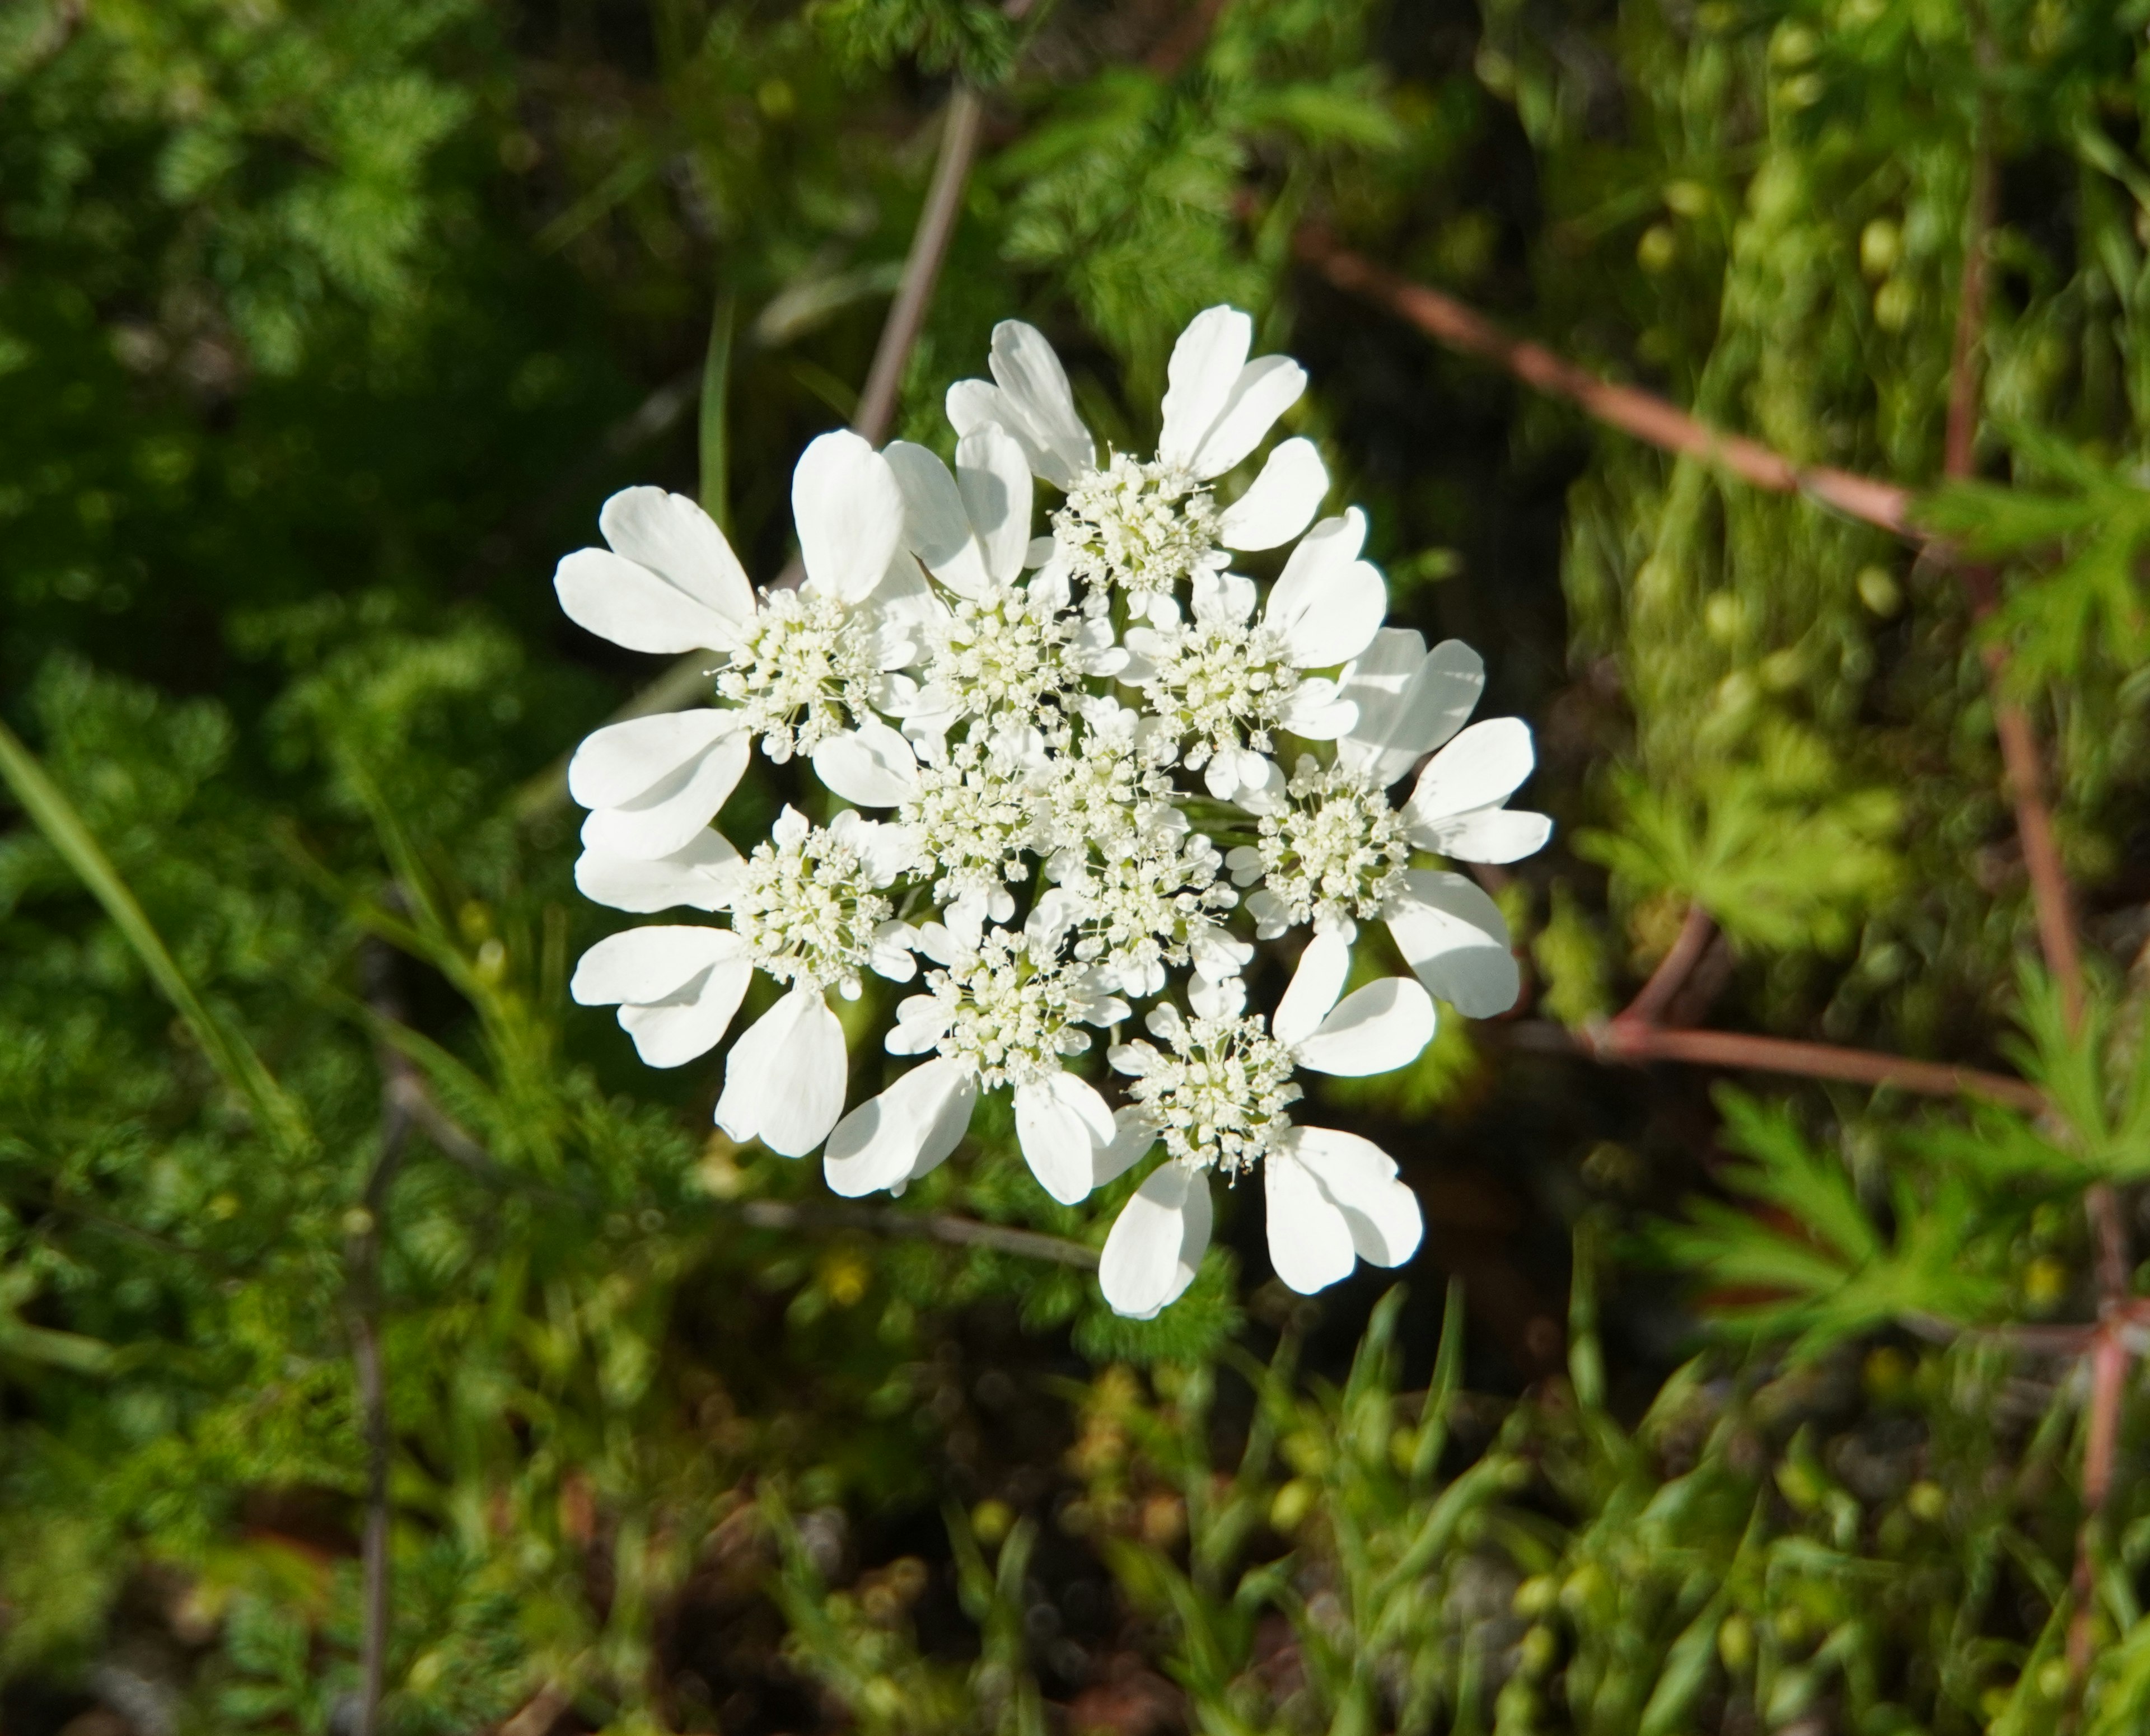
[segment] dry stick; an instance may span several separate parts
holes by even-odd
[[[2129,1298],[2126,1229],[2114,1188],[2102,1181],[2087,1188],[2084,1204],[2097,1243],[2099,1319],[2090,1350],[2091,1385],[2082,1481],[2083,1508],[2071,1582],[2073,1606],[2066,1647],[2072,1692],[2081,1693],[2094,1648],[2092,1557],[2111,1491],[2122,1405],[2131,1355],[2123,1317]],[[1995,724],[2046,965],[2060,987],[2068,1028],[2079,1032],[2085,1004],[2084,982],[2071,889],[2044,794],[2041,760],[2028,714],[2006,689],[2007,651],[1996,641],[1981,648],[1993,706]],[[1981,354],[1987,292],[1987,240],[1996,216],[1997,184],[1991,150],[1981,139],[1974,152],[1965,261],[1952,346],[1944,459],[1944,473],[1953,479],[1974,476],[1982,391]],[[1998,598],[1992,569],[1976,565],[1963,570],[1976,622],[1991,616]]]
[[[1694,457],[1759,488],[1779,493],[1801,493],[1845,515],[1916,542],[1924,535],[1910,520],[1910,490],[1833,467],[1802,466],[1757,442],[1713,427],[1653,393],[1606,381],[1539,345],[1515,338],[1471,308],[1436,290],[1413,283],[1339,245],[1319,227],[1300,230],[1295,244],[1301,255],[1338,287],[1385,307],[1447,347],[1490,360],[1536,390],[1572,401],[1596,419],[1668,452]]]
[[[975,161],[983,119],[983,101],[971,86],[958,84],[947,105],[932,176],[892,303],[851,422],[851,430],[877,447],[886,437],[903,377],[924,323],[960,214],[962,194]],[[679,709],[708,694],[710,653],[695,653],[684,656],[616,711],[608,723]],[[568,800],[565,758],[519,804],[526,822],[556,812]],[[803,564],[795,557],[772,583],[770,589],[795,589],[804,577]],[[1010,6],[1010,15],[1019,16],[1024,7]]]

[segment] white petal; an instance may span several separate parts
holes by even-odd
[[[1303,951],[1291,981],[1278,1005],[1272,1022],[1272,1032],[1280,1042],[1294,1047],[1312,1036],[1336,1004],[1350,969],[1350,944],[1334,931],[1317,932]]]
[[[1372,643],[1386,612],[1386,588],[1376,568],[1356,558],[1364,539],[1365,517],[1355,507],[1340,517],[1325,520],[1298,543],[1271,593],[1264,613],[1264,623],[1283,634],[1299,668],[1329,667],[1356,658]]]
[[[876,589],[901,544],[905,526],[905,499],[889,462],[856,434],[840,430],[820,436],[808,446],[795,471],[791,498],[806,578],[803,586],[850,603],[862,601]]]
[[[1384,788],[1405,774],[1417,759],[1453,737],[1473,709],[1484,687],[1483,664],[1476,653],[1460,641],[1446,641],[1423,654],[1423,640],[1413,631],[1384,628],[1345,674],[1341,696],[1359,706],[1359,720],[1339,745],[1340,761],[1368,774]]]
[[[1091,436],[1076,412],[1072,391],[1059,360],[1042,334],[1023,322],[1009,320],[994,327],[988,364],[1000,390],[999,421],[1027,450],[1036,472],[1064,488],[1077,477],[1095,467],[1095,449]],[[956,388],[951,388],[949,404],[951,420],[961,435],[972,426],[957,421]]]
[[[1277,813],[1285,805],[1288,780],[1274,761],[1264,759],[1260,783],[1249,782],[1239,790],[1236,797],[1237,804],[1249,813],[1259,815]]]
[[[911,1070],[881,1094],[845,1116],[830,1135],[824,1158],[824,1175],[833,1193],[855,1198],[879,1189],[900,1188],[930,1172],[956,1148],[967,1128],[978,1093],[975,1072],[959,1062],[937,1057]]]
[[[1280,443],[1272,452],[1255,480],[1222,516],[1218,538],[1225,548],[1244,551],[1259,551],[1282,546],[1306,528],[1328,492],[1329,477],[1314,442],[1302,436]]]
[[[720,834],[705,828],[680,850],[654,860],[618,856],[599,850],[586,849],[577,860],[573,876],[578,890],[594,902],[623,911],[649,913],[681,906],[707,911],[722,910],[729,902],[737,881],[741,856]]]
[[[734,624],[742,627],[752,619],[756,608],[752,585],[722,531],[697,502],[684,496],[644,486],[623,490],[608,500],[600,512],[600,530],[613,552],[652,571]]]
[[[870,721],[856,730],[832,737],[815,748],[811,756],[814,770],[825,785],[844,800],[867,807],[893,806],[916,795],[918,784],[918,759],[911,744],[899,731],[879,721]]]
[[[752,978],[753,966],[744,956],[711,966],[661,1002],[621,1005],[617,1016],[619,1024],[631,1036],[641,1060],[649,1066],[662,1068],[680,1066],[702,1055],[721,1042]]]
[[[583,954],[569,984],[571,997],[578,1004],[654,1003],[667,998],[713,965],[743,956],[743,942],[729,930],[704,925],[648,925],[628,929],[601,940]]]
[[[1278,713],[1280,727],[1309,740],[1334,740],[1346,734],[1357,722],[1358,709],[1355,703],[1339,698],[1338,684],[1325,678],[1309,678],[1299,683]]]
[[[1234,973],[1213,977],[1198,976],[1188,984],[1188,1000],[1199,1018],[1234,1019],[1243,1012],[1247,997],[1244,980]],[[1145,1022],[1153,1032],[1168,1041],[1176,1041],[1184,1029],[1178,1010],[1168,1002],[1153,1009]]]
[[[1276,421],[1304,393],[1307,382],[1304,371],[1289,357],[1269,355],[1250,362],[1241,371],[1214,426],[1204,437],[1191,467],[1197,478],[1209,479],[1231,470],[1254,450]]]
[[[740,728],[739,714],[728,709],[706,708],[636,718],[596,729],[577,747],[567,774],[572,799],[585,808],[613,807],[631,801],[682,769],[720,737]]]
[[[1114,1135],[1108,1144],[1093,1148],[1093,1190],[1117,1178],[1147,1155],[1155,1144],[1158,1136],[1155,1126],[1143,1107],[1129,1104],[1113,1113]]]
[[[1350,1275],[1356,1259],[1350,1228],[1343,1212],[1289,1147],[1270,1151],[1264,1163],[1268,1244],[1276,1275],[1295,1291],[1311,1294]]]
[[[692,842],[721,809],[742,776],[751,749],[747,734],[735,730],[717,739],[708,749],[668,777],[626,803],[591,811],[580,830],[583,845],[612,855],[653,860],[671,855]]]
[[[1369,1263],[1390,1268],[1401,1264],[1416,1251],[1422,1236],[1422,1215],[1414,1193],[1397,1178],[1396,1165],[1384,1150],[1362,1138],[1335,1129],[1301,1126],[1288,1134],[1293,1153],[1344,1214],[1356,1254]]]
[[[1016,1088],[1013,1101],[1019,1143],[1031,1170],[1049,1194],[1063,1204],[1078,1204],[1091,1190],[1098,1149],[1111,1145],[1116,1132],[1111,1111],[1093,1087],[1062,1070]]]
[[[556,569],[554,588],[565,613],[585,629],[632,650],[674,654],[699,649],[723,650],[737,643],[731,620],[714,608],[638,563],[605,549],[586,548],[565,556]]]
[[[1406,889],[1389,900],[1381,914],[1401,955],[1428,991],[1470,1017],[1488,1017],[1509,1009],[1521,991],[1520,971],[1510,947],[1509,931],[1497,906],[1479,887],[1460,874],[1414,869],[1406,873]]]
[[[1416,783],[1404,815],[1410,824],[1425,824],[1503,802],[1533,770],[1534,757],[1530,729],[1522,719],[1512,717],[1486,720],[1465,729],[1429,760]]]
[[[1206,1176],[1169,1161],[1155,1170],[1125,1205],[1109,1234],[1102,1254],[1099,1275],[1102,1292],[1116,1313],[1138,1319],[1150,1319],[1183,1294],[1194,1276],[1210,1237],[1212,1206]]]
[[[772,1151],[788,1157],[803,1156],[828,1136],[840,1115],[847,1083],[847,1060],[843,1029],[818,988],[802,985],[787,992],[736,1042],[727,1058],[725,1085],[715,1108],[715,1124],[740,1143],[756,1138]]]
[[[1021,575],[1028,544],[1033,488],[1028,461],[1019,443],[997,424],[987,424],[961,437],[956,452],[956,480],[971,524],[983,551],[986,572],[997,583],[1011,584]]]
[[[1495,807],[1471,811],[1411,828],[1409,836],[1422,847],[1458,860],[1499,865],[1514,861],[1542,850],[1552,834],[1552,823],[1549,817],[1536,812]]]
[[[1202,625],[1217,627],[1234,625],[1252,619],[1257,595],[1253,580],[1230,572],[1204,571],[1196,573],[1192,582],[1190,600],[1194,619]]]
[[[1178,339],[1168,363],[1168,387],[1162,403],[1163,423],[1157,455],[1163,462],[1181,468],[1192,468],[1200,444],[1220,416],[1244,366],[1253,336],[1252,320],[1244,312],[1221,304],[1199,313]]]
[[[1343,998],[1312,1035],[1295,1045],[1299,1063],[1314,1071],[1344,1077],[1361,1077],[1388,1072],[1415,1060],[1434,1036],[1436,1012],[1426,990],[1413,977],[1390,977],[1371,983]]]
[[[961,597],[975,598],[982,593],[987,579],[984,559],[953,476],[938,456],[922,446],[896,441],[887,447],[884,454],[897,478],[906,504],[906,543],[944,585]]]

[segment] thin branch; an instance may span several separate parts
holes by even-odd
[[[877,447],[886,437],[894,416],[901,381],[925,321],[960,213],[962,197],[975,159],[983,117],[983,102],[976,89],[960,83],[949,99],[933,173],[899,283],[851,423],[852,431]]]
[[[983,102],[974,88],[959,83],[947,103],[935,165],[896,295],[885,322],[851,424],[852,431],[877,446],[886,437],[905,371],[921,333],[961,214],[962,196],[976,159],[983,118]],[[608,723],[680,709],[708,694],[711,653],[693,653],[681,659],[614,712]],[[567,804],[566,756],[526,787],[517,805],[518,817],[527,824],[548,817]],[[772,583],[770,589],[795,589],[804,577],[804,566],[795,556]],[[1004,9],[1019,18],[1030,0],[1018,0]]]
[[[1342,247],[1317,226],[1302,228],[1295,241],[1300,254],[1338,287],[1385,307],[1449,348],[1489,360],[1541,392],[1569,400],[1597,419],[1665,451],[1694,457],[1769,492],[1803,494],[1827,507],[1910,541],[1922,541],[1923,533],[1909,521],[1910,492],[1896,485],[1828,467],[1803,466],[1754,440],[1713,427],[1653,393],[1610,382],[1534,342],[1515,338],[1464,303],[1435,290],[1410,281]]]
[[[1698,903],[1690,903],[1673,943],[1629,1005],[1616,1018],[1648,1026],[1658,1023],[1707,950],[1717,931],[1712,920]]]
[[[830,1204],[799,1204],[769,1200],[755,1200],[739,1209],[742,1220],[755,1228],[813,1233],[854,1230],[894,1237],[931,1240],[957,1246],[974,1246],[1086,1269],[1095,1269],[1100,1259],[1097,1250],[1057,1236],[984,1223],[955,1214],[908,1212],[896,1208]]]
[[[364,1185],[346,1254],[351,1301],[353,1348],[366,1469],[366,1514],[362,1547],[362,1625],[358,1736],[378,1736],[391,1624],[389,1465],[391,1436],[381,1345],[382,1309],[380,1275],[381,1226],[390,1192],[414,1125],[413,1102],[425,1094],[409,1058],[384,1042],[376,1047],[381,1075],[381,1119],[379,1149]],[[382,1018],[401,1023],[403,1016],[394,976],[394,952],[379,940],[368,940],[361,953],[368,1001]]]
[[[1744,1033],[1655,1027],[1619,1018],[1576,1032],[1546,1021],[1519,1021],[1503,1028],[1511,1042],[1542,1052],[1575,1053],[1608,1064],[1665,1062],[1760,1072],[1902,1090],[1937,1097],[1971,1096],[2034,1114],[2047,1107],[2042,1093],[2023,1080],[1981,1070],[1810,1042]]]

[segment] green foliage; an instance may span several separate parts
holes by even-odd
[[[795,1731],[1024,1731],[1155,1720],[1210,1733],[1860,1731],[2134,1733],[2150,1709],[2141,1380],[2126,1386],[2111,1505],[2085,1525],[2083,1333],[2103,1306],[2085,1198],[2108,1184],[2132,1224],[2150,1170],[2140,841],[2150,824],[2144,627],[2144,43],[2139,5],[1489,1],[1476,12],[1295,0],[1008,9],[973,0],[660,1],[514,10],[396,0],[23,0],[0,19],[0,1722],[37,1736],[103,1697],[139,1730],[350,1730],[361,1634],[352,1247],[399,1078],[426,1090],[378,1216],[394,1587],[385,1728]],[[833,1214],[815,1168],[711,1136],[708,1069],[652,1074],[564,983],[606,921],[578,896],[548,768],[641,678],[561,622],[545,578],[629,481],[700,492],[764,580],[787,558],[789,468],[805,441],[850,414],[920,210],[954,78],[984,93],[982,152],[899,402],[897,430],[923,438],[1001,317],[1048,327],[1100,438],[1128,447],[1186,315],[1233,299],[1313,381],[1290,417],[1370,517],[1398,623],[1476,643],[1542,751],[1527,798],[1562,825],[1498,895],[1540,981],[1511,1026],[1452,1018],[1412,1069],[1310,1092],[1309,1116],[1379,1136],[1427,1207],[1426,1271],[1461,1274],[1441,1326],[1360,1287],[1306,1305],[1265,1284],[1258,1187],[1219,1193],[1220,1238],[1188,1296],[1152,1323],[1112,1316],[1083,1266],[918,1234],[939,1214],[1098,1246],[1132,1177],[1076,1210],[1042,1197],[999,1115],[881,1217]],[[1799,462],[1936,482],[1979,151],[1996,166],[1978,472],[1918,498],[1944,548],[1915,558],[1880,532],[1532,399],[1295,265],[1302,220]],[[1690,978],[1682,1020],[2020,1071],[2044,1113],[1777,1081],[1760,1097],[1550,1052],[1619,1007],[1695,905],[1729,936]],[[2036,927],[1993,736],[1989,650],[2038,733],[2090,963],[2084,1013],[2024,963]],[[800,790],[765,770],[738,796],[744,826]],[[1992,567],[1999,607],[1981,623],[1956,559]]]

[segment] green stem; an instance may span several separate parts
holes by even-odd
[[[73,805],[20,739],[0,723],[0,773],[33,822],[102,906],[139,957],[159,990],[184,1019],[202,1048],[225,1081],[250,1103],[258,1120],[285,1156],[298,1155],[312,1143],[303,1117],[244,1037],[216,1017],[198,995],[143,910]]]

